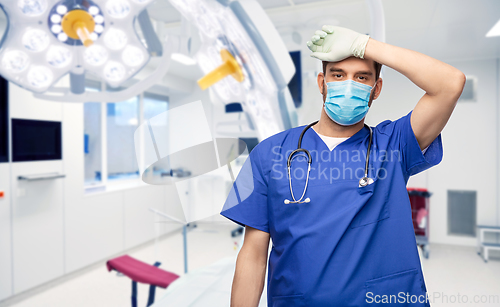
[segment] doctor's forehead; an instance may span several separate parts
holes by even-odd
[[[346,59],[338,62],[328,62],[326,66],[326,72],[335,72],[342,71],[346,73],[371,72],[373,74],[375,73],[375,69],[373,60],[354,58],[355,57],[350,57]]]

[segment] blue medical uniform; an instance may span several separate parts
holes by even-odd
[[[233,186],[232,194],[247,193],[245,197],[228,197],[221,214],[240,225],[245,225],[270,233],[272,244],[268,267],[268,307],[297,306],[431,306],[426,299],[426,288],[421,269],[413,226],[411,208],[406,187],[409,177],[438,164],[442,158],[441,134],[436,138],[423,154],[411,127],[411,112],[395,121],[385,120],[373,128],[373,140],[370,158],[369,177],[374,179],[373,184],[359,188],[358,181],[363,176],[370,129],[364,127],[331,151],[313,129],[308,129],[303,138],[302,147],[310,151],[313,159],[308,187],[304,199],[310,197],[310,203],[284,203],[285,199],[291,199],[286,163],[289,153],[297,148],[298,139],[305,126],[290,129],[263,140],[251,152],[247,161],[251,167],[243,168]],[[306,180],[307,162],[305,158],[299,157],[292,161],[292,185],[296,200],[302,195]],[[251,170],[250,177],[245,170]]]

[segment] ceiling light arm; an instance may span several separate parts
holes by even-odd
[[[385,42],[386,40],[385,18],[383,6],[381,0],[366,0],[366,4],[367,4],[370,15],[371,25],[370,36],[375,39],[381,42]],[[385,66],[382,66],[380,73],[380,77],[384,76],[383,75],[385,70]]]
[[[140,27],[145,40],[146,40],[147,48],[149,52],[152,56],[162,56],[162,46],[160,41],[154,30],[151,20],[148,13],[147,9],[145,9],[137,16]]]
[[[371,26],[370,36],[379,41],[385,42],[386,38],[385,19],[383,6],[381,0],[365,0],[370,14]]]

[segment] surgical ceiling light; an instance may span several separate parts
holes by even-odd
[[[280,131],[297,125],[297,114],[287,86],[295,71],[294,66],[286,47],[268,16],[256,0],[170,0],[171,4],[190,22],[197,27],[201,40],[201,46],[195,56],[198,64],[206,76],[197,81],[202,89],[208,88],[211,95],[215,96],[225,104],[237,101],[241,102],[243,109],[251,119],[248,125],[255,129],[252,136],[263,139]],[[223,135],[234,136],[225,131]],[[235,130],[234,135],[243,133]]]
[[[129,98],[123,95],[95,93],[89,97],[84,94],[85,73],[89,73],[104,81],[112,88],[117,88],[138,73],[150,60],[151,55],[162,56],[162,67],[142,84],[128,91],[126,96],[132,95],[157,81],[160,75],[166,71],[170,57],[172,43],[162,45],[152,29],[146,7],[153,0],[0,0],[0,7],[7,17],[8,25],[0,44],[0,73],[3,77],[20,86],[35,93],[38,98],[63,101],[114,101],[118,99]],[[70,74],[71,88],[57,88],[53,86],[66,74]],[[134,27],[135,20],[139,21],[147,45],[142,42]]]
[[[486,35],[486,37],[491,37],[500,36],[500,19],[488,32]]]
[[[180,53],[173,53],[172,56],[172,60],[174,60],[185,65],[195,65],[196,63],[196,61],[190,57],[184,54]]]
[[[202,78],[198,80],[199,87],[204,90],[208,88],[217,82],[229,75],[230,75],[237,81],[241,83],[244,79],[244,76],[241,67],[235,59],[228,50],[222,49],[220,52],[223,64],[222,64],[215,69],[210,72]]]

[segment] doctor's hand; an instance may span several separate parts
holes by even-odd
[[[324,25],[321,30],[316,31],[311,40],[307,42],[307,45],[312,52],[311,56],[323,61],[334,62],[340,61],[351,56],[362,58],[364,58],[365,49],[369,39],[369,35],[364,35],[349,29],[341,27],[328,25]]]

